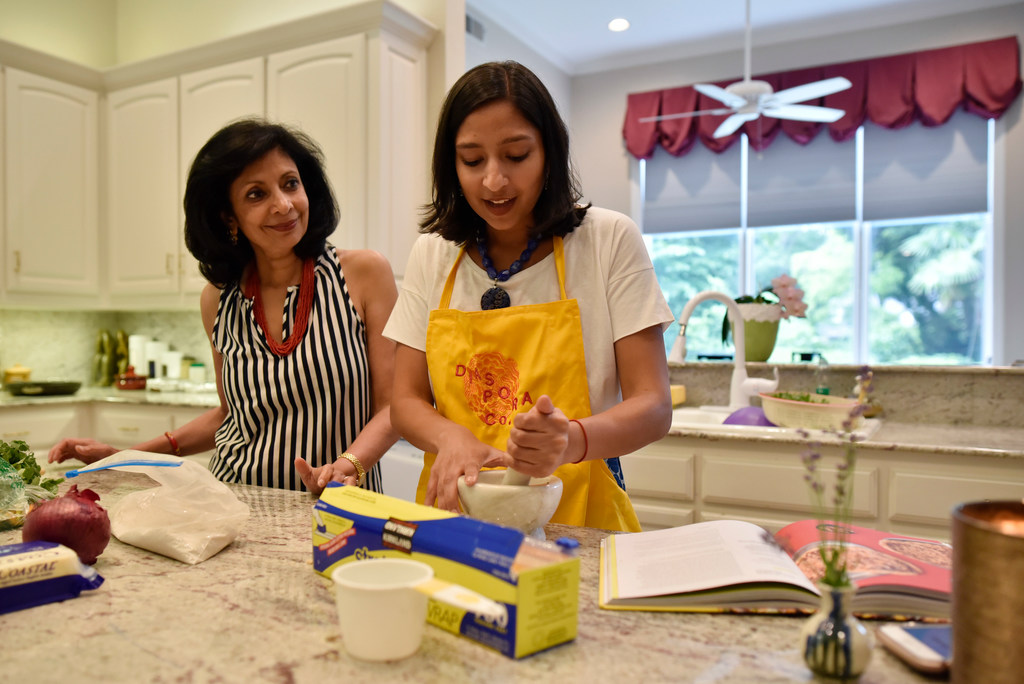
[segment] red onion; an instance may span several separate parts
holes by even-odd
[[[106,510],[98,505],[99,495],[89,489],[78,491],[77,485],[72,485],[64,496],[46,501],[31,511],[26,518],[22,531],[23,542],[38,541],[48,541],[62,544],[74,550],[84,564],[94,564],[109,542],[111,534],[110,522]]]

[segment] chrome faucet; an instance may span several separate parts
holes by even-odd
[[[745,362],[745,333],[739,306],[731,297],[716,291],[702,291],[689,300],[684,307],[679,318],[680,330],[668,358],[670,362],[685,364],[686,348],[686,328],[689,319],[697,305],[707,300],[718,300],[727,306],[729,320],[732,324],[733,338],[735,347],[734,366],[731,380],[729,405],[725,407],[702,407],[728,409],[733,411],[749,406],[751,397],[761,392],[772,392],[778,387],[779,369],[774,366],[774,380],[747,377]]]

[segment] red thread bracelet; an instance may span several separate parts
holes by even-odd
[[[173,451],[174,455],[181,457],[180,447],[177,441],[171,433],[168,431],[163,434],[167,439]]]
[[[589,444],[587,434],[582,424],[579,420],[575,419],[570,419],[570,423],[576,423],[580,428],[584,441],[584,450],[582,455],[578,460],[573,462],[573,464],[578,464],[582,462],[586,457],[588,452]]]

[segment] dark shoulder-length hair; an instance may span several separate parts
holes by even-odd
[[[509,101],[540,133],[545,155],[545,186],[533,210],[533,234],[565,236],[581,223],[588,207],[577,206],[582,194],[570,157],[568,131],[547,88],[533,72],[516,61],[484,63],[466,72],[450,89],[440,114],[434,146],[432,165],[432,202],[424,207],[424,216],[420,223],[420,233],[437,233],[446,239],[462,244],[474,237],[485,224],[462,195],[456,168],[456,135],[464,120],[477,109],[493,102]]]
[[[309,202],[308,230],[293,250],[301,259],[314,258],[322,253],[328,236],[334,231],[339,219],[338,206],[324,170],[322,153],[316,143],[302,132],[259,118],[247,118],[232,122],[213,135],[198,152],[190,168],[184,193],[185,241],[188,250],[199,262],[200,271],[207,280],[220,288],[237,283],[254,254],[250,244],[240,230],[237,234],[237,244],[233,244],[226,219],[234,215],[229,194],[231,184],[247,166],[276,149],[281,149],[295,164]]]

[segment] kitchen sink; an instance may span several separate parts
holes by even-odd
[[[672,430],[691,430],[714,434],[744,436],[800,437],[798,429],[773,426],[730,424],[722,423],[732,412],[728,407],[703,406],[701,407],[680,407],[673,410]],[[876,419],[866,419],[854,433],[860,441],[868,439],[880,428],[880,421]],[[835,440],[835,436],[820,430],[807,430],[811,438],[824,441]]]

